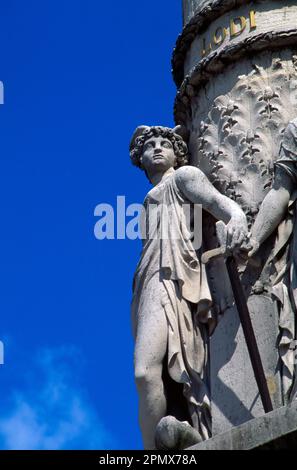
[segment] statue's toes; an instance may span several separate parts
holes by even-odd
[[[157,450],[182,450],[192,446],[202,441],[202,439],[198,431],[193,428],[187,421],[182,422],[177,420],[174,416],[168,416],[161,419],[156,429],[155,440]]]

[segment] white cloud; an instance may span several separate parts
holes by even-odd
[[[45,350],[40,353],[30,376],[30,383],[25,386],[24,391],[14,391],[13,405],[4,417],[0,418],[0,448],[5,449],[32,449],[36,450],[67,449],[110,449],[116,447],[116,443],[104,426],[73,375],[73,370],[77,370],[77,365],[79,361],[79,353],[73,348],[62,348],[54,350]]]

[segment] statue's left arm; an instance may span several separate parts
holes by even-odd
[[[217,220],[221,220],[227,225],[228,237],[228,244],[231,250],[241,246],[248,235],[248,228],[245,214],[236,202],[221,194],[210,182],[204,173],[196,167],[190,166],[185,166],[176,170],[175,178],[177,186],[184,195],[194,204],[201,204],[204,209],[214,216]]]
[[[257,251],[261,245],[273,232],[284,218],[287,211],[292,194],[296,188],[297,178],[297,120],[295,119],[289,123],[284,133],[280,151],[279,159],[275,163],[275,177],[272,187],[264,199],[261,206],[252,229],[251,238],[251,242],[252,250],[248,253],[251,258]]]

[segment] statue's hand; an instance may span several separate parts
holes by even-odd
[[[259,243],[255,238],[251,238],[251,234],[249,234],[249,238],[248,242],[243,244],[240,248],[238,255],[238,257],[242,262],[246,262],[247,260],[251,258],[255,255],[259,248]]]
[[[239,251],[243,244],[248,241],[248,228],[246,219],[244,215],[232,217],[226,227],[227,231],[227,235],[226,246],[227,250],[232,252],[234,254]]]
[[[259,249],[260,245],[258,241],[256,239],[252,238],[251,238],[249,242],[250,248],[249,252],[248,253],[248,258],[250,258],[254,256]]]

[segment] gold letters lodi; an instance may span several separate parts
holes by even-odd
[[[255,11],[251,10],[249,13],[248,18],[244,16],[239,16],[231,19],[228,27],[219,26],[215,31],[209,44],[206,43],[206,39],[204,37],[203,39],[202,56],[204,57],[214,49],[222,44],[227,38],[232,39],[241,35],[245,30],[249,24],[250,31],[256,30],[256,22]]]

